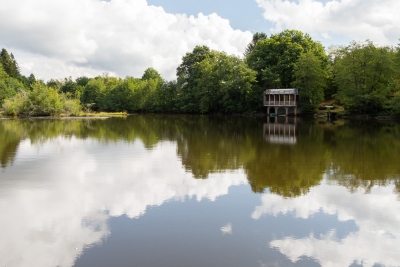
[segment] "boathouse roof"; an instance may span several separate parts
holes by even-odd
[[[265,92],[265,94],[293,94],[298,95],[298,90],[295,88],[288,88],[284,89],[267,89]]]

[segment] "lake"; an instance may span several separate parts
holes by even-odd
[[[200,266],[400,266],[400,126],[397,122],[308,120],[282,117],[274,118],[168,115],[132,115],[124,118],[0,120],[0,267],[107,266]]]

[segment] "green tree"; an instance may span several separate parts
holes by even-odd
[[[83,76],[76,78],[75,82],[79,85],[79,86],[84,87],[86,86],[90,79],[91,78],[89,78],[85,76]]]
[[[18,91],[20,91],[24,90],[24,86],[19,80],[9,77],[3,80],[0,80],[0,105],[3,104],[4,100],[12,97],[17,94]]]
[[[4,80],[9,77],[9,76],[5,70],[4,69],[3,65],[1,63],[0,66],[0,81]]]
[[[389,102],[389,106],[391,110],[394,115],[400,116],[400,93],[397,93]]]
[[[181,65],[177,68],[179,93],[178,93],[181,106],[181,111],[185,112],[200,113],[237,113],[252,110],[255,107],[248,104],[252,98],[252,91],[255,80],[255,72],[248,68],[243,60],[235,56],[230,56],[224,53],[216,51],[211,51],[210,48],[197,46],[192,53],[186,54]],[[261,93],[257,98],[261,98]]]
[[[59,89],[61,88],[63,84],[62,80],[50,79],[51,80],[47,81],[46,86],[51,87],[57,90],[61,90]]]
[[[97,110],[95,111],[102,110],[107,110],[109,107],[107,103],[107,98],[109,97],[109,93],[120,83],[121,83],[121,79],[116,77],[111,77],[104,73],[103,76],[99,76],[89,80],[83,90],[81,97],[81,101],[83,105],[90,109]]]
[[[294,69],[295,73],[295,81],[291,84],[298,89],[299,93],[300,101],[303,113],[309,114],[315,112],[319,103],[324,99],[324,90],[326,86],[326,73],[323,68],[320,60],[311,52],[307,52],[300,55]]]
[[[247,46],[245,50],[244,55],[246,57],[250,55],[253,51],[258,41],[267,39],[268,38],[266,34],[261,32],[262,33],[256,32],[253,36],[252,40]]]
[[[187,113],[198,112],[199,108],[198,104],[198,100],[196,98],[196,92],[192,89],[196,87],[196,81],[195,65],[199,63],[211,55],[211,50],[206,46],[196,46],[192,52],[186,54],[182,59],[182,63],[178,66],[177,71],[177,80],[180,91],[179,96],[181,111]]]
[[[157,92],[157,104],[156,111],[159,112],[166,112],[175,113],[179,111],[178,102],[178,86],[176,81],[169,81],[167,82],[163,82],[161,86]]]
[[[36,82],[36,78],[34,74],[30,74],[30,75],[27,79],[27,83],[28,87],[29,87]]]
[[[9,54],[5,48],[2,48],[2,49],[0,53],[0,61],[6,73],[11,77],[16,79],[20,79],[21,77],[20,71],[16,60],[15,59],[13,53]]]
[[[46,86],[40,82],[36,82],[32,87],[32,92],[30,92],[28,97],[29,101],[25,104],[24,108],[28,116],[29,115],[43,116],[54,115],[59,115],[63,110],[63,105],[61,97],[55,89]]]
[[[257,80],[260,87],[264,89],[271,88],[289,88],[295,79],[294,70],[295,65],[301,54],[309,52],[313,53],[323,63],[324,67],[328,63],[323,46],[319,42],[313,41],[309,35],[296,30],[286,30],[280,33],[258,41],[252,52],[247,57],[247,62],[250,67],[257,72]]]
[[[72,81],[72,77],[68,77],[70,78],[65,78],[59,90],[64,93],[66,93],[70,95],[80,97],[82,90],[83,92],[83,87],[79,85],[73,80]]]
[[[122,82],[113,88],[109,93],[106,99],[106,102],[107,110],[120,112],[125,110],[126,111],[132,111],[131,103],[131,99],[133,94],[134,86],[132,85],[136,82],[134,78],[127,78]]]
[[[205,113],[240,113],[248,110],[247,102],[252,89],[253,84],[255,81],[255,72],[248,68],[242,59],[235,56],[229,56],[224,53],[215,51],[211,51],[210,56],[198,63],[194,67],[195,87],[191,89],[195,92],[199,110],[196,112]]]
[[[103,92],[105,92],[105,85],[102,78],[101,77],[97,77],[95,78],[90,80],[85,87],[83,92],[81,96],[81,100],[82,104],[94,110],[99,110],[103,99]]]
[[[161,84],[163,79],[162,78],[158,71],[153,68],[147,68],[142,76],[141,80],[148,80],[152,79],[155,80]]]
[[[25,88],[25,86],[18,80],[9,76],[5,71],[1,63],[0,65],[0,106],[2,105],[5,99],[10,98],[15,95],[16,95],[18,91],[26,89]]]
[[[338,50],[334,58],[333,70],[334,74],[334,81],[338,88],[337,97],[344,106],[348,110],[352,113],[361,114],[376,114],[383,111],[388,95],[396,89],[394,85],[397,75],[395,60],[395,52],[393,48],[389,47],[379,47],[375,45],[370,41],[362,43],[353,42],[349,45]]]

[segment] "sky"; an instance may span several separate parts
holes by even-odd
[[[23,75],[28,76],[32,73],[38,78],[46,81],[50,79],[76,78],[82,76],[94,77],[105,73],[121,77],[132,76],[140,78],[145,70],[150,67],[154,68],[167,80],[175,79],[176,68],[181,62],[182,57],[197,45],[206,45],[213,49],[241,57],[254,32],[264,32],[269,36],[285,29],[296,29],[309,34],[315,41],[319,41],[327,48],[333,45],[347,45],[351,40],[364,41],[368,39],[379,45],[398,45],[400,37],[400,17],[397,13],[400,8],[400,1],[396,0],[209,0],[67,0],[2,0],[0,7],[0,45],[15,56]]]

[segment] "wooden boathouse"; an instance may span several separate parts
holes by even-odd
[[[298,95],[298,90],[294,88],[287,89],[267,89],[264,94],[264,104],[267,108],[267,115],[272,116],[276,116],[297,115],[298,101],[299,96]]]

